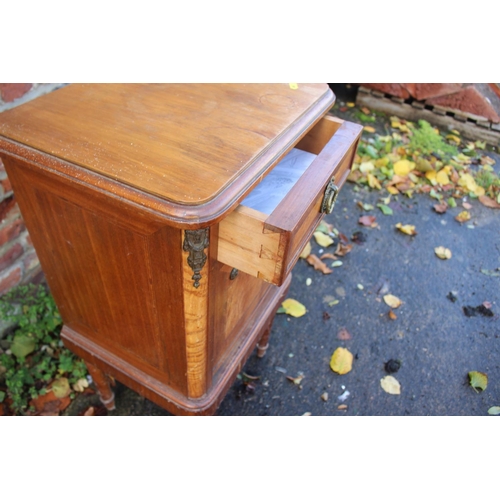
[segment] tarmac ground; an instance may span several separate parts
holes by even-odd
[[[265,357],[259,360],[254,352],[215,414],[222,416],[319,415],[323,416],[464,415],[472,416],[487,415],[490,407],[500,405],[500,272],[500,221],[499,212],[470,199],[472,219],[469,224],[461,224],[454,219],[463,208],[459,206],[439,215],[432,208],[436,201],[422,193],[409,198],[399,195],[392,204],[393,215],[376,214],[377,228],[360,226],[357,221],[362,214],[358,202],[376,206],[382,193],[347,182],[340,193],[334,212],[324,220],[350,239],[353,248],[331,274],[323,275],[301,258],[295,266],[289,296],[306,305],[307,313],[299,318],[277,313],[272,329],[270,346]],[[118,383],[116,389],[116,410],[109,415],[170,415],[166,411]],[[354,356],[352,371],[340,376],[330,368],[331,356],[337,347],[346,347]],[[399,369],[391,374],[400,384],[400,394],[389,394],[381,387],[381,380],[389,374],[386,363],[396,360]],[[488,387],[479,393],[470,385],[468,374],[471,370],[488,374]],[[404,303],[394,311],[396,319],[389,318],[390,309],[381,298],[388,293],[397,296]],[[95,395],[74,402],[67,414],[76,414],[97,399]],[[411,237],[394,229],[397,222],[414,225],[418,234]],[[442,245],[453,252],[450,260],[437,259],[433,249]],[[312,252],[320,256],[323,249],[312,240]],[[490,156],[496,160],[495,169],[500,165],[499,152],[491,151]],[[375,126],[383,128],[388,123],[382,116]],[[491,305],[486,312],[481,306],[485,302]]]

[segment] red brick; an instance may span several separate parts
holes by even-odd
[[[22,275],[20,263],[15,266],[15,267],[1,275],[0,276],[0,295],[2,295],[20,283]]]
[[[0,182],[1,185],[4,191],[7,195],[12,192],[12,186],[10,180],[7,178],[6,178]]]
[[[4,102],[11,102],[21,97],[27,93],[32,87],[33,83],[0,83],[0,95]]]
[[[410,95],[407,89],[403,87],[401,83],[362,83],[361,85],[364,87],[397,97],[404,99],[409,99]]]
[[[12,196],[0,202],[0,224],[10,215],[15,213],[20,214],[18,206],[13,196]]]
[[[29,272],[36,268],[36,267],[40,266],[40,263],[37,255],[35,251],[32,251],[24,257],[23,262],[25,272]]]
[[[19,235],[25,228],[24,222],[21,217],[12,220],[7,222],[0,230],[0,246],[3,245],[9,241],[11,241]]]
[[[491,104],[474,86],[469,86],[456,93],[444,96],[433,98],[426,101],[427,104],[443,106],[443,107],[479,116],[495,123],[500,123],[500,117]]]
[[[4,270],[10,266],[23,254],[24,250],[20,243],[16,243],[6,251],[0,257],[0,272]]]
[[[463,88],[464,84],[458,83],[403,83],[402,86],[406,88],[411,95],[413,97],[418,100],[423,100],[450,94],[460,91]]]

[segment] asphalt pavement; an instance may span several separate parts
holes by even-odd
[[[476,200],[469,200],[473,217],[471,224],[461,224],[455,220],[459,207],[438,215],[431,207],[437,202],[423,193],[410,199],[400,195],[393,205],[393,215],[376,214],[378,227],[372,228],[358,225],[361,212],[358,202],[376,205],[382,194],[347,182],[340,193],[334,212],[324,219],[349,239],[353,247],[331,274],[323,275],[301,258],[294,269],[289,296],[306,305],[307,313],[299,318],[277,313],[273,324],[270,347],[262,360],[252,355],[215,414],[225,416],[317,415],[330,416],[450,415],[487,416],[489,407],[500,406],[500,277],[494,270],[500,268],[500,211],[485,207]],[[114,415],[170,415],[165,411],[118,383]],[[340,376],[330,368],[331,355],[339,347],[346,347],[354,356],[352,371]],[[391,372],[387,364],[391,360],[395,372],[390,373],[400,383],[400,394],[390,394],[381,387],[381,380]],[[471,370],[488,374],[487,390],[477,392],[470,386],[468,374]],[[396,296],[404,303],[395,310],[396,319],[389,318],[390,309],[382,298],[387,292]],[[397,222],[414,225],[419,234],[410,237],[394,229]],[[453,252],[450,260],[437,259],[433,249],[442,245]],[[326,250],[313,241],[311,250],[319,256]],[[498,152],[491,152],[497,171],[500,161]],[[486,315],[480,306],[485,302],[490,305]],[[82,408],[92,402],[81,401]],[[79,411],[77,407],[72,407],[73,415]]]

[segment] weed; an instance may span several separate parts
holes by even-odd
[[[5,350],[0,349],[0,390],[0,402],[6,400],[14,412],[20,414],[27,413],[30,400],[45,393],[49,384],[55,379],[64,376],[68,378],[68,383],[73,384],[85,377],[87,372],[84,362],[75,356],[63,346],[60,336],[62,321],[52,296],[42,284],[37,286],[31,285],[17,287],[0,298],[0,319],[9,321],[17,325],[1,344]]]
[[[413,151],[420,151],[423,155],[428,155],[436,153],[442,156],[450,158],[450,157],[458,155],[458,150],[456,146],[446,143],[440,134],[435,132],[437,130],[424,120],[420,120],[418,123],[419,127],[414,129],[410,139],[409,147]]]

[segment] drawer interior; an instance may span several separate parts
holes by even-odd
[[[323,215],[320,208],[326,186],[334,175],[336,184],[340,187],[347,178],[362,127],[330,116],[324,116],[283,158],[240,204],[233,212],[220,222],[217,260],[268,282],[279,285],[284,281]]]

